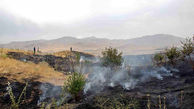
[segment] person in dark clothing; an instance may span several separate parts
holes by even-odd
[[[34,56],[36,52],[36,48],[34,46]]]
[[[72,52],[72,47],[70,47],[70,51]]]

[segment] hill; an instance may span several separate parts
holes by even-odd
[[[67,50],[71,47],[75,50],[83,52],[87,52],[96,55],[100,55],[103,48],[111,46],[117,48],[122,51],[124,55],[139,54],[149,54],[165,48],[171,46],[177,46],[180,44],[180,40],[183,40],[183,38],[177,37],[172,35],[164,34],[155,34],[157,35],[152,35],[131,39],[112,39],[114,40],[109,39],[92,37],[84,38],[80,39],[72,37],[63,37],[58,39],[50,40],[38,40],[30,41],[16,42],[12,42],[8,44],[4,44],[0,45],[1,48],[11,48],[18,49],[31,50],[35,46],[40,47],[41,52],[55,52],[60,51]]]

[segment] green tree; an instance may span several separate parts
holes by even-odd
[[[102,52],[103,57],[102,58],[102,62],[103,66],[105,66],[108,67],[106,66],[112,67],[112,68],[117,66],[121,66],[123,60],[122,56],[122,52],[119,53],[117,49],[109,47],[110,48],[105,48],[105,51]]]

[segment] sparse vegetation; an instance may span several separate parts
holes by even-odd
[[[66,82],[65,80],[64,89],[72,95],[75,100],[79,100],[80,94],[84,93],[83,92],[83,90],[85,83],[85,79],[84,75],[83,75],[80,73],[74,72],[67,80]]]
[[[187,56],[191,56],[189,55],[193,52],[194,48],[194,43],[193,43],[191,38],[186,38],[185,41],[181,41],[182,46],[182,50],[181,51],[184,57]]]
[[[162,53],[158,53],[154,55],[154,64],[159,66],[164,64],[166,62],[165,58],[165,55]]]
[[[193,53],[194,47],[194,43],[191,38],[186,38],[185,41],[183,41],[181,42],[182,46],[182,50],[181,51],[183,59],[184,58],[188,56],[189,59],[192,64],[192,60],[190,55]],[[194,40],[194,39],[193,38],[193,40]]]
[[[105,51],[102,52],[103,57],[102,58],[102,65],[108,67],[115,68],[113,67],[121,66],[123,60],[122,56],[122,52],[119,53],[117,49],[115,48],[114,48],[108,47],[110,48],[106,48]]]
[[[90,101],[95,103],[92,106],[92,108],[105,109],[140,109],[140,105],[138,100],[132,97],[121,96],[123,95],[121,94],[120,96],[114,97],[98,96],[94,97],[92,101]]]
[[[154,55],[154,63],[157,65],[162,65],[166,62],[171,64],[174,65],[176,61],[180,60],[181,59],[186,59],[184,58],[188,56],[191,62],[192,62],[192,60],[190,56],[193,52],[194,48],[194,43],[193,43],[191,38],[186,38],[185,41],[181,41],[182,47],[181,45],[181,49],[179,49],[176,47],[172,47],[165,50],[164,53],[158,53]]]
[[[150,98],[150,94],[147,94],[147,99],[148,97],[147,102],[147,109],[151,109],[151,103]]]
[[[181,54],[180,53],[180,52],[177,47],[173,47],[165,50],[165,54],[168,59],[168,62],[173,65],[179,58]]]
[[[26,90],[28,83],[26,83],[26,85],[22,91],[18,99],[17,100],[13,93],[12,88],[10,85],[9,81],[8,83],[8,91],[11,101],[11,109],[19,109],[19,106],[21,102],[22,96],[25,96]]]
[[[158,99],[159,109],[162,109],[161,98],[160,94],[158,97]]]

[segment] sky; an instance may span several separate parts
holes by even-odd
[[[101,38],[118,39],[127,39],[139,37],[146,35],[161,34],[169,34],[181,37],[186,37],[194,35],[194,0],[0,0],[0,43],[5,43],[13,41],[33,40],[42,39],[53,39],[65,36],[70,36],[74,37],[83,38],[93,36]]]

